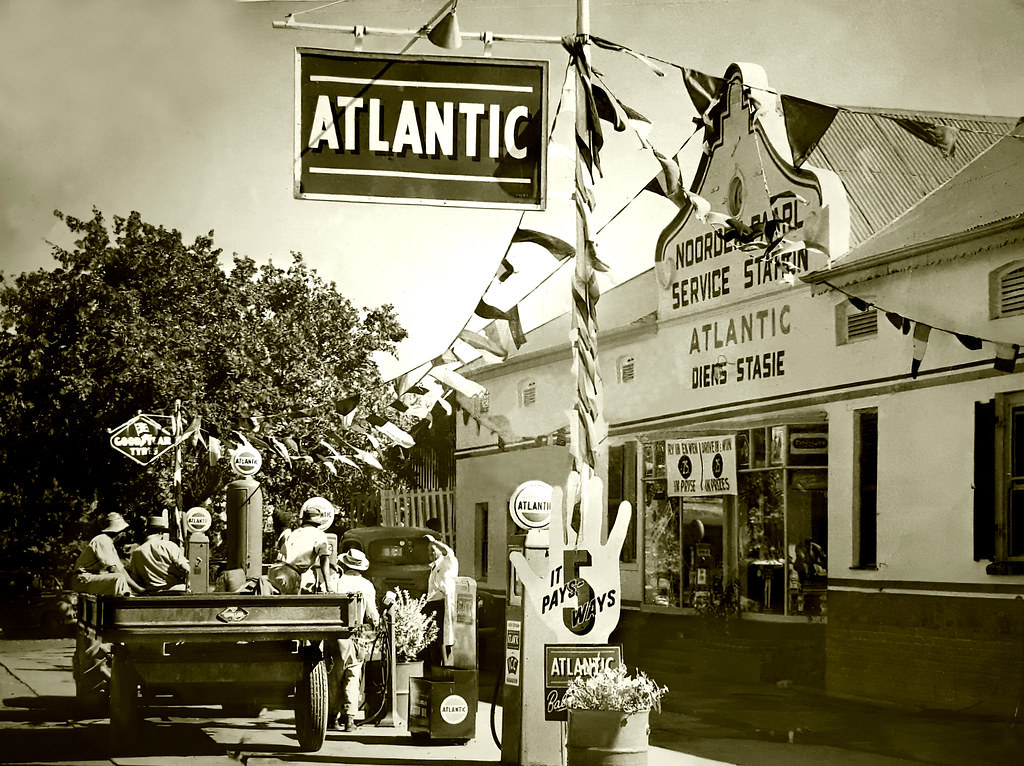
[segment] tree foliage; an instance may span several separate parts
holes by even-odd
[[[179,232],[144,222],[138,213],[114,218],[110,227],[96,209],[88,221],[55,212],[75,238],[73,248],[53,246],[56,268],[23,273],[12,281],[0,275],[0,569],[68,567],[77,553],[76,542],[89,536],[97,516],[115,509],[132,521],[173,506],[171,453],[143,467],[116,452],[109,444],[109,431],[139,413],[171,414],[179,401],[187,423],[199,416],[204,442],[184,447],[183,506],[222,502],[225,484],[232,479],[224,459],[211,467],[204,443],[216,433],[228,448],[239,441],[239,431],[256,444],[291,436],[304,457],[285,456],[263,449],[264,467],[259,476],[266,502],[287,518],[311,494],[325,495],[345,511],[350,499],[400,481],[401,455],[381,449],[385,471],[337,464],[332,472],[320,458],[321,443],[374,450],[366,432],[350,429],[334,405],[340,398],[360,393],[359,413],[382,413],[389,400],[371,354],[391,350],[406,335],[389,305],[360,310],[293,253],[287,269],[235,255],[230,272],[222,268],[212,232],[187,245]]]

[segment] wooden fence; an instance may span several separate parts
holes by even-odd
[[[431,518],[436,518],[440,526],[441,539],[454,549],[455,541],[455,490],[423,490],[399,492],[384,489],[381,493],[381,524],[387,526],[408,526],[425,527]]]

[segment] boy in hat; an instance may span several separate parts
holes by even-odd
[[[148,593],[171,590],[184,590],[190,569],[189,563],[181,547],[168,539],[169,525],[162,515],[149,518],[146,541],[134,549],[131,553],[128,570],[130,574]]]
[[[103,528],[88,544],[78,557],[72,582],[72,587],[74,591],[101,595],[129,595],[142,592],[142,588],[130,577],[116,549],[115,540],[130,526],[118,512],[107,513]]]
[[[359,709],[362,677],[366,649],[364,644],[358,636],[324,642],[330,666],[328,687],[329,695],[328,727],[348,731],[352,729]],[[352,593],[361,595],[364,609],[363,623],[375,628],[379,621],[375,589],[372,583],[361,574],[369,567],[369,561],[363,551],[357,548],[351,548],[338,557],[338,568],[342,573],[330,581],[330,591],[337,593]]]
[[[268,577],[282,594],[296,594],[300,592],[303,575],[311,569],[315,577],[313,591],[326,590],[329,576],[329,554],[330,544],[325,531],[333,521],[336,510],[329,501],[321,497],[312,497],[304,503],[300,512],[302,526],[286,535],[282,535],[279,544],[277,562],[270,567]]]

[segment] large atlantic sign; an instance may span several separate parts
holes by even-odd
[[[296,52],[296,117],[295,196],[304,199],[326,199],[535,210],[544,209],[545,197],[547,61],[410,56],[300,48]]]

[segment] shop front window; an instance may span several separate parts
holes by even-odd
[[[668,607],[696,607],[706,598],[722,593],[734,580],[738,586],[743,611],[791,615],[824,615],[827,589],[827,484],[828,436],[826,425],[774,425],[736,431],[737,495],[717,497],[667,497],[664,442],[644,443],[644,603]]]
[[[827,589],[827,472],[828,444],[827,429],[822,425],[790,425],[751,429],[737,435],[738,468],[739,580],[745,610],[782,614],[824,615]]]

